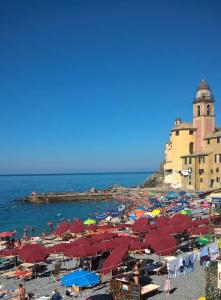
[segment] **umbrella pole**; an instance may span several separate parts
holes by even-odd
[[[92,256],[89,261],[90,271],[92,270]]]

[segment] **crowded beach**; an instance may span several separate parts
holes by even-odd
[[[205,273],[207,268],[219,258],[219,234],[214,235],[214,223],[219,224],[219,214],[211,214],[212,209],[217,208],[217,202],[213,204],[213,197],[186,192],[152,192],[139,189],[126,189],[115,195],[116,206],[85,220],[64,220],[55,227],[53,223],[49,222],[49,232],[40,236],[31,236],[27,231],[22,239],[16,239],[16,233],[11,231],[0,232],[0,294],[2,299],[13,299],[18,300],[31,299],[48,300],[69,299],[73,298],[78,299],[151,299],[155,300],[160,299],[206,299],[206,284]]]

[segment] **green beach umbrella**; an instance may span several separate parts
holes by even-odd
[[[180,211],[180,214],[187,215],[191,215],[192,211],[191,213],[191,210],[187,209],[184,209]]]
[[[92,219],[88,219],[84,221],[84,224],[87,225],[91,225],[96,224],[96,220]]]
[[[202,235],[204,236],[199,236],[196,238],[199,243],[199,244],[204,245],[206,245],[210,243],[210,237],[207,235]]]

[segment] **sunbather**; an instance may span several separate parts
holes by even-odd
[[[16,289],[14,293],[15,297],[11,300],[25,300],[26,298],[26,291],[22,284],[19,284],[17,291]]]

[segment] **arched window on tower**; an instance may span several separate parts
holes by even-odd
[[[211,115],[210,114],[211,109],[210,105],[207,105],[207,116]]]
[[[197,116],[200,116],[200,105],[198,105],[197,108]]]
[[[194,145],[192,141],[189,145],[189,153],[192,154],[193,154],[193,147]]]

